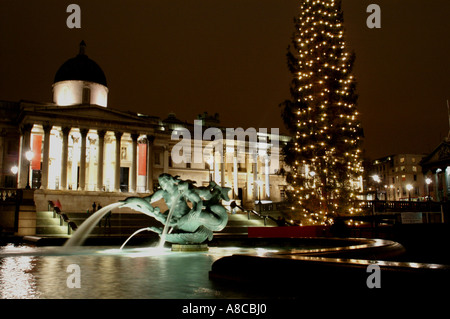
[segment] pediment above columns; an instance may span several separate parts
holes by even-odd
[[[24,107],[20,121],[24,122],[40,124],[49,123],[54,126],[63,126],[80,127],[96,129],[98,128],[107,130],[120,131],[129,131],[135,129],[138,131],[151,130],[159,125],[159,118],[155,117],[141,117],[136,114],[99,106],[69,106],[68,107],[54,106]]]

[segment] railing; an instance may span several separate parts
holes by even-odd
[[[49,210],[52,209],[54,218],[58,216],[59,216],[60,220],[60,226],[64,226],[64,222],[68,223],[67,224],[68,230],[67,228],[68,235],[69,235],[78,228],[77,224],[75,222],[71,221],[67,214],[63,213],[60,208],[60,204],[58,205],[57,206],[55,202],[49,200],[48,203]]]
[[[264,226],[268,225],[267,224],[267,219],[271,219],[272,220],[281,226],[287,225],[290,226],[295,226],[292,224],[284,220],[280,221],[269,215],[264,215],[254,210],[247,210],[243,208],[244,207],[237,205],[234,201],[230,203],[230,207],[233,208],[237,207],[241,209],[243,212],[247,212],[247,216],[249,221],[250,219],[251,214],[252,214],[264,220]],[[272,209],[267,209],[264,211],[268,211],[274,209],[272,205],[276,203],[267,203],[265,204],[259,203],[256,205],[266,205],[266,208],[272,208]],[[282,222],[283,225],[281,225]]]
[[[370,201],[363,200],[359,201],[354,201],[353,207],[362,209],[366,211],[385,212],[440,212],[443,210],[447,211],[450,207],[449,203],[445,202],[423,201],[384,201],[374,200]]]
[[[0,205],[3,206],[14,206],[14,223],[13,228],[15,233],[16,232],[18,231],[19,221],[19,211],[23,196],[23,192],[21,189],[11,188],[0,188]]]
[[[258,210],[263,211],[276,211],[283,210],[287,208],[287,204],[283,202],[279,202],[261,203],[258,202],[255,204],[257,208],[258,206]]]
[[[356,213],[351,215],[340,217],[359,220],[369,220],[373,222],[376,219],[390,218],[400,220],[400,213],[412,212],[423,213],[425,223],[427,223],[439,220],[447,223],[450,219],[450,202],[420,201],[391,201],[369,200],[355,200],[352,205],[355,209]],[[241,210],[246,211],[249,217],[251,213],[262,218],[270,218],[278,223],[279,221],[269,216],[265,216],[264,212],[287,210],[289,205],[285,202],[271,202],[273,203],[255,202],[255,210]]]
[[[20,195],[20,190],[19,190],[15,188],[0,188],[0,204],[15,204]]]

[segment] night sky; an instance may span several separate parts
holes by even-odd
[[[100,65],[106,75],[110,92],[108,106],[115,109],[132,111],[166,118],[169,112],[175,113],[178,118],[192,122],[199,113],[220,114],[221,125],[229,127],[279,128],[284,131],[278,104],[289,97],[290,75],[288,71],[285,54],[294,30],[293,19],[298,12],[299,0],[232,0],[62,1],[36,1],[0,0],[0,99],[12,101],[25,100],[47,102],[52,100],[51,86],[56,72],[63,62],[77,54],[80,41],[84,39],[87,45],[86,54]],[[358,106],[364,131],[366,156],[372,159],[398,153],[426,153],[432,151],[448,133],[449,125],[446,100],[450,98],[450,0],[343,0],[347,47],[356,53],[354,73],[358,81]],[[366,25],[367,7],[371,2],[381,6],[381,29],[369,29]],[[68,29],[66,8],[71,2],[81,6],[81,29]]]

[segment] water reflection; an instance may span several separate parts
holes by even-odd
[[[23,256],[18,257],[0,259],[0,298],[5,299],[11,299],[24,298],[29,299],[38,298],[39,294],[37,290],[35,277],[33,271],[36,265],[35,257]]]
[[[182,298],[238,298],[242,296],[242,291],[236,292],[220,289],[208,279],[208,274],[214,261],[222,257],[238,253],[246,254],[251,253],[261,256],[277,251],[273,250],[231,247],[227,248],[217,248],[211,247],[209,251],[203,252],[172,252],[168,249],[144,248],[129,248],[124,250],[103,248],[87,247],[72,251],[60,250],[56,247],[51,248],[6,246],[0,248],[0,298],[4,299],[17,298],[29,299],[34,298],[69,298],[73,299],[108,298],[169,298],[173,299]],[[67,280],[71,273],[67,270],[70,264],[77,264],[80,268],[81,288],[68,288]]]

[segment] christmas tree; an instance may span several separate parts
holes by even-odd
[[[292,189],[287,196],[292,204],[292,211],[299,212],[302,220],[315,224],[322,224],[333,221],[334,216],[352,211],[352,200],[356,198],[358,185],[361,179],[362,171],[361,144],[363,135],[356,106],[357,96],[355,92],[356,82],[351,72],[355,56],[348,53],[345,46],[343,16],[340,1],[326,0],[301,0],[300,13],[295,20],[295,30],[292,43],[288,49],[288,67],[293,76],[291,87],[291,99],[282,103],[282,116],[286,126],[292,136],[292,142],[287,144],[283,151],[285,161],[291,169],[287,177]]]

